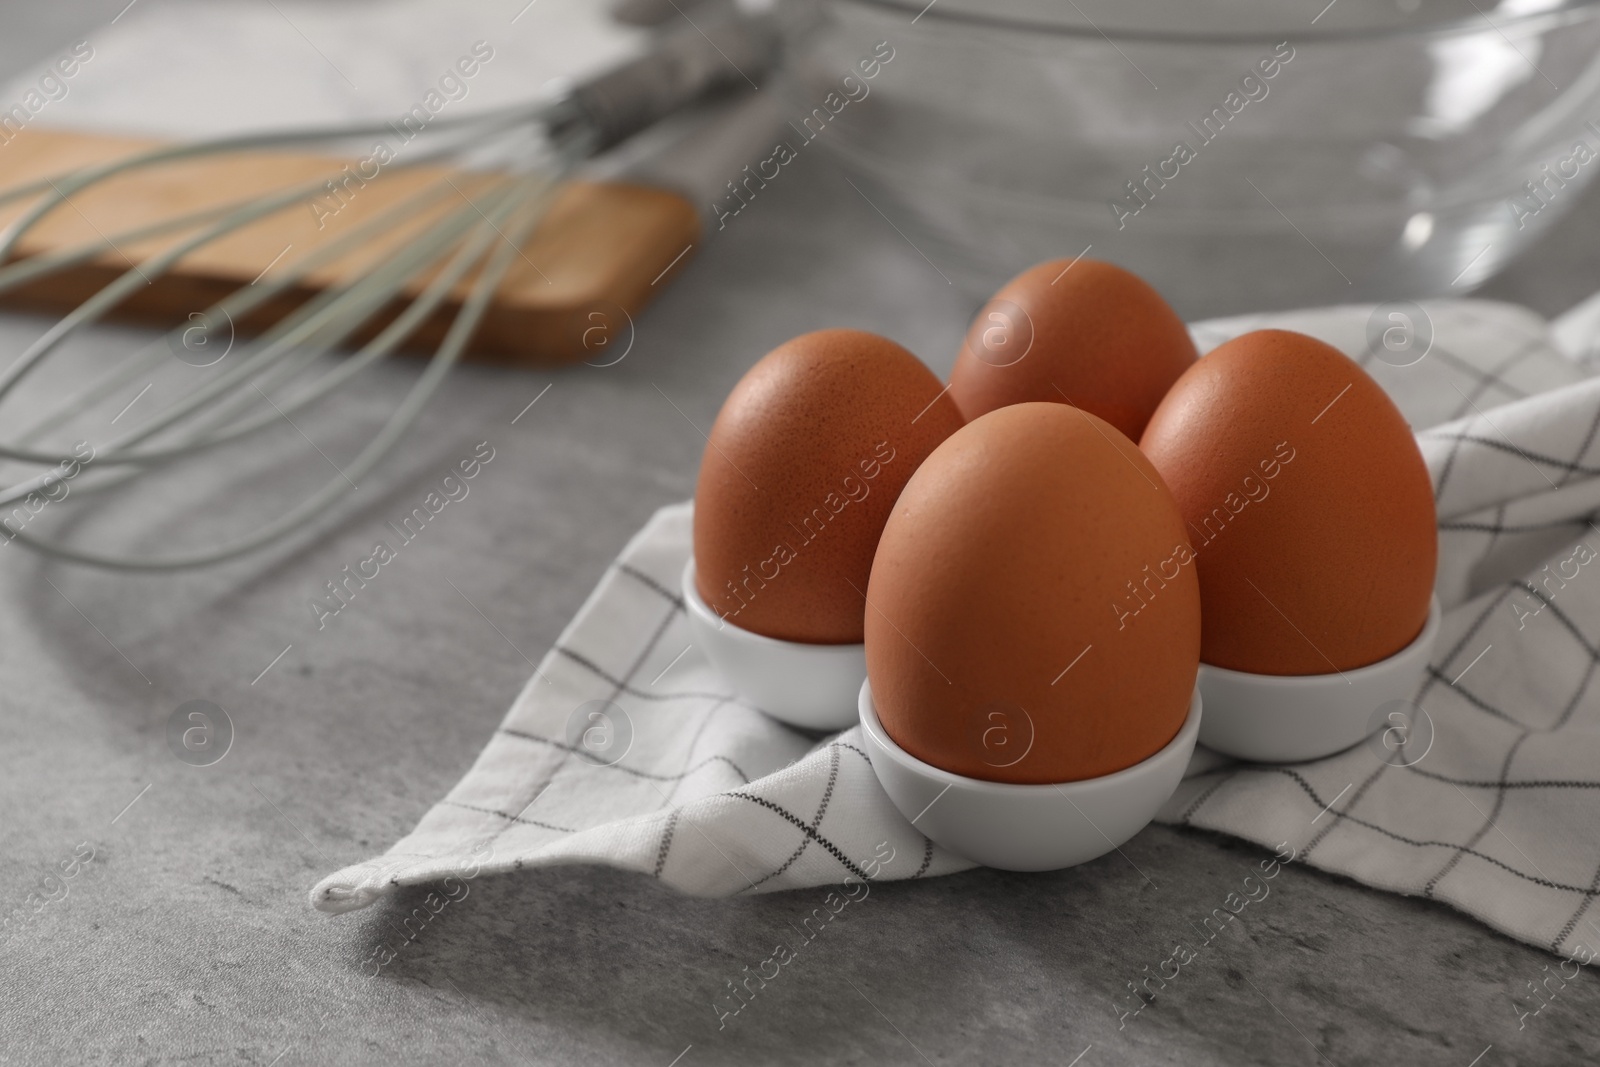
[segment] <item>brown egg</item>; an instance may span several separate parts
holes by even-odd
[[[973,320],[951,374],[951,394],[966,421],[1003,406],[1031,401],[1068,403],[1099,416],[1135,441],[1169,387],[1198,357],[1184,323],[1153,288],[1133,274],[1109,263],[1081,259],[1049,261],[1025,270],[999,290]]]
[[[1209,353],[1177,382],[1149,423],[1140,445],[1165,478],[1185,516],[1197,559],[1204,612],[1202,660],[1220,667],[1272,675],[1328,674],[1368,665],[1400,651],[1416,637],[1427,618],[1435,574],[1437,535],[1431,480],[1411,431],[1390,398],[1358,365],[1327,344],[1290,331],[1262,330],[1242,335]]]
[[[1018,783],[1054,783],[1102,776],[1140,762],[1170,743],[1186,719],[1198,669],[1200,642],[1199,591],[1181,515],[1160,477],[1134,444],[1103,420],[1067,405],[1029,402],[986,414],[953,434],[919,468],[892,511],[872,567],[865,650],[875,706],[884,729],[903,749],[927,763],[967,777]]]
[[[886,338],[862,331],[834,329],[801,335],[776,348],[753,366],[729,394],[711,431],[699,474],[693,528],[697,589],[706,603],[736,626],[769,637],[805,643],[859,643],[862,639],[865,592],[879,535],[897,497],[919,463],[962,422],[936,376],[910,352]]]

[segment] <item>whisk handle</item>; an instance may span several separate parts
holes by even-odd
[[[590,128],[597,139],[593,149],[597,152],[610,148],[713,90],[740,83],[755,86],[776,62],[779,41],[776,22],[767,15],[741,15],[699,28],[687,26],[666,36],[645,54],[573,87],[565,102],[577,112],[577,120]]]

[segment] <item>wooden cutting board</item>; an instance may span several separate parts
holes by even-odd
[[[547,215],[524,244],[473,338],[472,357],[505,362],[608,361],[631,336],[632,319],[686,262],[699,240],[700,219],[687,199],[662,189],[622,183],[571,181],[556,196]],[[311,272],[291,289],[234,325],[242,333],[258,332],[326,287],[350,281],[378,263],[431,222],[481,194],[493,176],[443,167],[386,168],[375,181],[345,180],[341,191],[306,199],[190,254],[116,308],[112,317],[164,326],[178,325],[235,290],[291,265],[320,246],[447,176],[457,189],[426,211],[354,251]],[[163,165],[112,179],[72,196],[33,229],[18,250],[21,257],[56,251],[186,213],[311,181],[347,179],[356,162],[281,152],[255,152]],[[158,142],[29,127],[0,147],[0,186],[5,188],[149,149]],[[94,260],[0,295],[0,303],[16,308],[66,313],[123,272],[173,243],[174,235],[138,242],[123,242]],[[470,275],[406,344],[415,349],[438,344],[470,286]],[[356,336],[369,338],[405,306],[398,300]],[[33,201],[0,204],[0,225],[24,213]],[[426,277],[415,280],[409,292],[421,291]]]

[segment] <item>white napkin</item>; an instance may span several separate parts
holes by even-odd
[[[1600,943],[1600,791],[1600,698],[1588,690],[1600,655],[1600,537],[1586,518],[1600,508],[1600,382],[1556,348],[1543,320],[1525,309],[1476,301],[1441,301],[1414,308],[1345,307],[1219,320],[1192,327],[1202,352],[1241,332],[1270,325],[1312,333],[1359,359],[1396,399],[1418,433],[1438,494],[1441,547],[1438,591],[1446,612],[1430,676],[1417,698],[1434,726],[1431,747],[1417,760],[1418,735],[1399,762],[1375,741],[1324,760],[1290,766],[1238,765],[1199,749],[1183,784],[1160,818],[1296,849],[1301,860],[1380,888],[1441,899],[1517,938],[1569,955]],[[932,844],[892,806],[871,772],[857,728],[818,742],[738,701],[691,643],[677,587],[691,544],[689,503],[663,508],[633,539],[539,667],[466,777],[386,854],[325,877],[310,893],[313,906],[334,913],[362,907],[401,887],[463,874],[567,863],[602,863],[647,874],[689,894],[716,896],[838,883],[850,875],[900,880],[952,873],[972,865]],[[587,728],[613,752],[602,765],[576,743]],[[1589,351],[1588,336],[1569,329],[1571,351]]]

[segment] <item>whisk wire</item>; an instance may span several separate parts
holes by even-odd
[[[435,227],[439,235],[409,245],[402,255],[339,291],[323,294],[317,314],[296,317],[298,321],[278,331],[272,342],[260,348],[153,419],[96,450],[88,466],[156,463],[212,444],[198,439],[165,448],[131,452],[128,447],[158,434],[232,389],[243,389],[262,368],[297,351],[297,345],[312,338],[329,320],[344,316],[344,327],[330,331],[316,348],[326,351],[359,325],[358,311],[363,317],[389,301],[407,279],[432,267],[441,253],[468,231],[479,217],[475,211],[462,207]],[[435,286],[424,292],[407,311],[407,322],[414,322],[433,310],[447,290]],[[53,474],[48,471],[0,493],[0,504],[10,503],[48,484]],[[246,430],[259,429],[276,421],[284,413],[275,408],[268,417],[257,418]],[[241,392],[245,400],[260,403],[260,393]],[[403,339],[403,334],[388,341],[383,354]],[[308,397],[290,407],[294,410],[317,397]],[[359,368],[371,362],[358,352]],[[378,289],[374,295],[361,290]]]
[[[375,436],[340,473],[295,507],[249,536],[210,550],[160,557],[117,556],[54,544],[21,531],[10,532],[11,538],[52,557],[119,570],[164,571],[216,563],[244,555],[312,521],[377,464],[412,423],[465,348],[495,291],[543,213],[530,209],[529,189],[520,189],[491,206],[473,228],[471,236],[417,302],[432,297],[438,302],[477,265],[483,266],[439,347],[407,394]],[[500,226],[507,224],[511,229],[503,235]],[[535,186],[539,179],[522,179]]]
[[[457,210],[423,236],[411,242],[378,267],[347,286],[325,292],[274,326],[269,343],[247,347],[245,357],[150,422],[97,450],[95,462],[100,465],[144,462],[162,452],[129,453],[125,449],[176,423],[204,404],[247,381],[251,376],[331,324],[346,323],[327,348],[354,329],[392,299],[406,281],[427,269],[444,249],[481,216],[468,205]],[[267,286],[238,291],[213,306],[207,313],[236,318],[284,291],[320,263],[332,259],[402,215],[400,209],[393,209],[360,233],[352,233],[302,259]],[[76,329],[93,321],[121,296],[106,294],[121,282],[125,291],[134,288],[131,269],[64,319],[8,369],[10,381],[0,374],[0,399],[46,355]],[[151,260],[152,270],[158,272],[205,243],[226,233],[225,220]],[[47,464],[59,463],[59,454],[0,445],[0,458]],[[447,182],[441,182],[440,193],[452,190]],[[0,493],[1,504],[9,494]]]
[[[269,279],[263,278],[198,312],[203,321],[214,321],[219,315],[231,320],[240,318],[292,288],[310,273],[397,224],[413,212],[419,212],[457,191],[441,180],[288,264]],[[187,327],[181,324],[143,347],[79,391],[72,394],[17,435],[18,444],[32,442],[172,357]],[[330,301],[340,299],[347,286],[323,290],[275,322],[254,341],[258,344],[270,342]],[[7,456],[0,450],[0,458],[22,459],[20,455]]]

